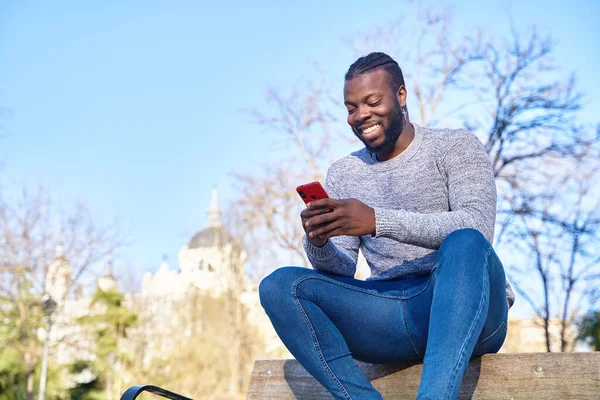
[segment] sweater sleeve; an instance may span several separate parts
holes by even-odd
[[[493,239],[496,213],[496,193],[495,178],[490,160],[482,144],[474,134],[464,131],[442,156],[441,163],[447,179],[449,212],[420,213],[403,210],[394,210],[382,208],[375,208],[376,228],[376,237],[388,237],[404,243],[437,250],[446,236],[453,231],[464,228],[473,228],[482,233],[491,243]]]
[[[352,277],[355,274],[360,243],[360,238],[351,236],[339,236],[328,239],[325,245],[321,247],[314,246],[304,234],[303,241],[304,249],[311,264],[315,270],[333,274]],[[331,168],[326,177],[325,189],[331,198],[339,199],[340,197],[336,190],[332,175]]]

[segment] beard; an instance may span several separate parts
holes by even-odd
[[[384,129],[384,141],[379,146],[373,147],[358,134],[354,132],[356,136],[360,139],[368,150],[375,153],[384,152],[391,152],[394,148],[399,137],[404,127],[404,118],[399,104],[396,100],[396,106],[389,117],[390,125]]]

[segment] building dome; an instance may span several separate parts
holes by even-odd
[[[110,256],[107,263],[107,270],[106,275],[98,279],[97,284],[98,288],[104,291],[118,291],[118,283],[116,279],[113,274],[113,265],[112,256]]]
[[[221,217],[221,211],[218,206],[217,191],[213,189],[210,206],[207,212],[207,222],[205,228],[192,236],[187,245],[187,249],[210,248],[221,248],[229,244],[233,246],[235,250],[241,250],[241,247],[225,229],[222,224]]]
[[[191,249],[211,247],[221,247],[232,241],[231,236],[226,232],[222,226],[209,226],[195,234],[188,243],[188,248]]]

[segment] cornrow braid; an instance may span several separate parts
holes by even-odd
[[[392,90],[395,91],[401,86],[405,86],[403,75],[401,69],[395,60],[394,60],[387,54],[379,52],[373,52],[356,60],[349,68],[345,76],[345,80],[347,81],[355,77],[372,71],[379,68],[382,68],[390,74],[390,83],[392,86]]]

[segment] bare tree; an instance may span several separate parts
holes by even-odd
[[[472,113],[480,118],[467,118],[469,128],[486,132],[484,142],[492,161],[496,176],[507,179],[517,178],[518,166],[514,166],[510,171],[508,167],[527,160],[541,159],[547,155],[579,159],[585,155],[583,151],[598,141],[598,135],[589,135],[589,130],[583,129],[576,121],[576,113],[581,107],[581,94],[575,89],[575,78],[573,73],[565,79],[555,78],[559,67],[552,62],[551,55],[554,45],[551,37],[540,37],[534,28],[528,35],[520,35],[513,31],[511,43],[503,45],[489,44],[486,49],[482,68],[476,72],[471,74],[469,79],[480,83],[472,86],[482,113]]]
[[[566,338],[579,314],[588,312],[585,308],[589,282],[588,269],[598,266],[585,257],[588,251],[582,243],[597,235],[597,209],[587,204],[598,189],[595,185],[598,169],[588,167],[598,162],[599,131],[583,127],[577,123],[576,113],[580,108],[581,95],[577,92],[573,74],[562,80],[556,77],[557,65],[552,62],[551,56],[554,43],[549,37],[540,37],[534,28],[526,35],[519,35],[513,30],[510,40],[507,44],[488,44],[480,70],[474,67],[469,70],[470,81],[479,83],[471,87],[481,110],[466,118],[468,127],[483,134],[484,143],[492,162],[499,190],[498,205],[498,230],[496,245],[503,254],[516,254],[511,251],[525,243],[525,250],[529,257],[529,265],[513,269],[511,279],[520,295],[542,321],[548,352],[554,347],[566,352],[573,343],[573,337]],[[552,347],[551,320],[560,322],[560,346]],[[531,278],[530,271],[535,271],[539,285],[527,291],[522,289]],[[572,304],[576,296],[578,305]]]
[[[511,262],[511,270],[521,278],[514,283],[515,288],[542,322],[545,334],[546,349],[550,352],[553,348],[569,352],[574,344],[573,328],[578,319],[593,305],[590,297],[600,276],[600,253],[596,244],[599,238],[600,218],[600,201],[597,196],[598,186],[593,178],[597,176],[598,167],[594,165],[587,168],[580,163],[573,165],[559,159],[550,171],[561,165],[570,172],[570,176],[556,178],[553,172],[547,174],[548,184],[540,192],[527,194],[527,201],[523,201],[523,196],[514,196],[511,213],[516,217],[508,227],[509,235],[513,235],[512,247],[523,254],[525,260],[532,260],[533,266],[521,264],[517,261]],[[560,325],[558,338],[552,336],[551,319],[558,320]],[[532,294],[541,292],[543,296],[537,297]]]
[[[281,264],[297,262],[307,264],[300,239],[303,231],[300,223],[299,215],[302,203],[295,190],[296,186],[311,181],[323,181],[326,165],[333,161],[333,152],[336,142],[334,133],[337,119],[330,110],[332,99],[328,86],[321,81],[301,83],[286,95],[274,89],[269,89],[267,100],[274,108],[273,112],[265,112],[254,109],[249,111],[255,122],[271,133],[275,133],[274,148],[285,149],[286,158],[282,160],[270,160],[263,165],[261,171],[237,172],[233,174],[239,195],[230,207],[233,211],[236,222],[229,225],[241,227],[240,233],[247,249],[261,249],[261,252],[249,251],[249,261],[253,266],[254,275],[259,276]]]
[[[70,266],[69,276],[64,276],[65,291],[61,292],[66,297],[74,288],[77,283],[82,283],[87,275],[93,272],[93,268],[121,245],[122,234],[112,226],[97,226],[90,212],[80,205],[76,206],[71,210],[63,211],[56,205],[52,203],[46,191],[41,188],[34,190],[24,189],[16,198],[10,198],[4,193],[0,193],[0,320],[1,332],[6,333],[0,337],[0,353],[11,349],[21,355],[21,364],[26,366],[26,388],[27,398],[31,399],[33,395],[33,379],[40,353],[39,328],[46,328],[42,323],[41,297],[47,287],[46,283],[51,266],[67,261]],[[63,254],[57,254],[57,239],[61,235],[64,239]],[[65,299],[56,298],[59,305],[64,303]]]

